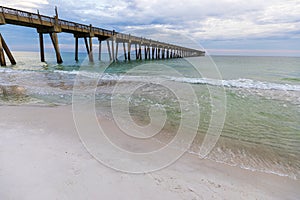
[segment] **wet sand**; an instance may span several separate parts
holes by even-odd
[[[300,181],[285,177],[242,169],[207,160],[201,160],[196,156],[187,153],[174,164],[162,170],[152,173],[140,175],[135,175],[118,172],[101,164],[90,155],[81,143],[75,128],[72,116],[71,106],[48,107],[40,106],[0,106],[0,199],[52,199],[131,199],[209,199],[300,199]],[[110,130],[117,130],[113,123],[109,120],[102,118],[103,124]]]

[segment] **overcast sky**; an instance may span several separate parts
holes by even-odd
[[[5,0],[0,0],[0,5],[35,12],[38,8],[41,14],[54,16],[54,7],[58,5],[59,15],[60,18],[74,21],[108,29],[114,29],[118,31],[145,35],[156,32],[164,32],[181,34],[202,46],[211,54],[256,55],[273,55],[300,56],[300,0],[211,0],[209,1],[199,0],[98,0]],[[0,26],[0,31],[9,44],[12,50],[33,50],[38,51],[38,36],[35,29],[20,27],[10,25]],[[72,51],[74,44],[74,39],[72,35],[60,33],[59,38],[62,51]],[[49,39],[46,39],[46,47],[51,48]]]

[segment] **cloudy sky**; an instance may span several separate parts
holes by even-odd
[[[273,55],[300,56],[300,0],[222,0],[211,0],[209,1],[199,0],[100,0],[7,0],[0,0],[0,5],[34,12],[38,9],[41,14],[54,16],[54,7],[58,6],[60,18],[74,21],[104,28],[117,30],[122,32],[144,34],[151,32],[167,32],[181,35],[202,46],[211,54],[256,55]],[[38,36],[35,29],[20,27],[10,25],[0,26],[0,31],[7,41],[12,50],[33,50],[38,51]],[[73,36],[61,33],[59,36],[62,51],[72,51],[74,44],[74,40]],[[46,39],[46,47],[51,48],[49,39]]]

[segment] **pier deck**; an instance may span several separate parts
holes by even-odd
[[[44,49],[43,34],[49,34],[55,50],[58,64],[63,62],[61,57],[57,33],[63,32],[73,34],[75,39],[75,60],[78,61],[78,38],[84,38],[85,43],[90,62],[94,60],[93,56],[92,39],[94,37],[98,38],[99,44],[99,60],[101,60],[101,43],[106,40],[111,62],[114,61],[118,58],[118,50],[119,44],[123,44],[124,54],[125,60],[131,60],[132,44],[135,48],[135,55],[136,59],[143,59],[141,55],[144,55],[144,59],[166,59],[183,57],[202,56],[206,55],[204,51],[189,48],[153,40],[121,33],[112,30],[108,30],[83,24],[59,19],[57,9],[55,9],[56,15],[52,17],[24,11],[0,6],[0,25],[10,24],[20,26],[35,28],[39,34],[40,48],[41,61],[45,63]],[[6,65],[4,54],[5,51],[12,65],[16,63],[2,35],[0,33],[0,58],[1,66]],[[142,54],[142,47],[144,50],[144,54]]]

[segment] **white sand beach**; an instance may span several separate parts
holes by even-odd
[[[41,199],[45,200],[64,199],[80,200],[85,199],[152,199],[170,199],[174,200],[187,199],[300,199],[300,182],[286,177],[247,170],[218,163],[208,160],[201,160],[196,156],[187,153],[174,164],[162,170],[152,173],[140,175],[129,174],[118,172],[103,165],[93,158],[82,145],[75,128],[72,116],[71,106],[50,107],[28,106],[0,106],[0,200],[28,200]],[[112,122],[103,118],[107,126],[113,126]]]

